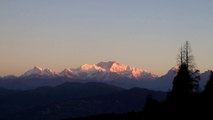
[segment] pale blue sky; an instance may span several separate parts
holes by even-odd
[[[186,40],[190,41],[197,65],[198,69],[202,71],[213,69],[213,6],[213,0],[0,0],[0,75],[14,74],[19,75],[34,66],[48,67],[60,72],[63,68],[77,67],[85,63],[93,64],[102,61],[114,60],[129,65],[145,69],[159,75],[166,73],[168,69],[176,65],[176,57],[180,46]]]

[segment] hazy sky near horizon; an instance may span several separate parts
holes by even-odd
[[[213,0],[0,0],[0,76],[11,74],[19,75],[29,69],[35,66],[48,67],[56,71],[60,71],[65,68],[70,68],[77,67],[85,63],[94,64],[103,61],[107,61],[114,60],[129,65],[145,69],[159,75],[165,74],[171,67],[176,65],[176,58],[179,48],[186,40],[190,41],[197,65],[198,69],[202,71],[213,69],[213,6]]]

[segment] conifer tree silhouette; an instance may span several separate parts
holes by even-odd
[[[194,74],[199,72],[198,70],[194,70],[195,63],[194,62],[194,58],[191,52],[191,49],[188,41],[186,41],[185,45],[182,47],[181,48],[180,54],[178,59],[179,63],[179,70],[177,75],[174,79],[173,83],[173,87],[171,93],[178,97],[179,96],[187,96],[191,94],[196,90],[194,89],[198,89],[198,83],[200,82],[197,82],[199,78],[199,77]]]
[[[173,81],[173,87],[171,91],[171,92],[168,93],[168,97],[167,100],[169,109],[176,112],[177,111],[187,112],[189,110],[193,110],[195,103],[195,93],[197,94],[199,91],[199,80],[200,78],[198,73],[199,71],[194,69],[195,63],[194,65],[193,57],[190,46],[188,41],[187,40],[183,48],[182,46],[181,49],[180,54],[178,59],[179,61],[179,70],[176,76]]]
[[[187,64],[182,64],[179,69],[179,71],[177,75],[174,79],[173,83],[172,94],[174,94],[176,97],[187,96],[191,94],[193,89],[193,85],[192,84],[193,80],[190,75]]]

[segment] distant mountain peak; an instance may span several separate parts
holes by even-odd
[[[81,66],[80,65],[80,70],[85,71],[106,71],[104,69],[100,67],[95,64],[85,64]]]
[[[123,64],[115,62],[116,63],[113,63],[110,69],[111,72],[123,72],[129,70],[126,68],[130,67]]]
[[[36,71],[42,71],[44,69],[38,66],[34,66],[33,70]]]
[[[95,65],[99,66],[104,69],[108,71],[110,71],[111,67],[116,64],[121,64],[116,61],[109,61],[107,62],[100,62],[97,64]]]
[[[171,68],[168,72],[169,73],[177,73],[179,70],[179,66],[175,66]]]
[[[59,76],[65,77],[72,78],[72,70],[67,68],[63,70],[63,71],[59,73]]]
[[[95,65],[99,66],[109,72],[122,72],[126,70],[128,70],[126,69],[130,67],[128,66],[127,66],[116,61],[110,61],[106,62],[101,62]]]
[[[62,71],[66,72],[72,72],[72,70],[67,68]]]
[[[53,77],[55,75],[55,71],[54,73],[51,69],[47,68],[42,68],[37,66],[36,65],[33,69],[29,70],[22,75],[22,77],[38,76],[41,77]]]

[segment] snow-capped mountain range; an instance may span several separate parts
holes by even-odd
[[[67,68],[60,72],[56,72],[48,68],[44,68],[36,67],[28,71],[17,77],[13,75],[6,76],[4,77],[0,77],[0,87],[18,89],[30,89],[43,86],[53,86],[61,84],[65,82],[88,82],[92,81],[99,82],[103,82],[121,87],[127,88],[140,87],[155,90],[159,90],[168,91],[172,86],[172,82],[174,78],[177,74],[179,68],[175,67],[171,68],[166,74],[162,76],[158,76],[152,73],[145,70],[130,66],[122,64],[118,62],[114,61],[110,61],[106,62],[102,62],[95,64],[85,64],[77,68]],[[200,74],[201,78],[200,85],[201,89],[203,89],[208,80],[210,74],[210,70]]]
[[[63,72],[57,73],[48,68],[43,68],[37,67],[37,66],[21,75],[21,77],[57,77],[64,77],[72,79],[72,78],[79,79],[99,79],[110,80],[115,79],[111,76],[118,77],[120,77],[132,79],[153,79],[158,77],[158,76],[149,72],[145,70],[122,64],[115,61],[111,61],[107,62],[101,62],[97,64],[85,64],[77,68],[67,68],[62,71]]]

